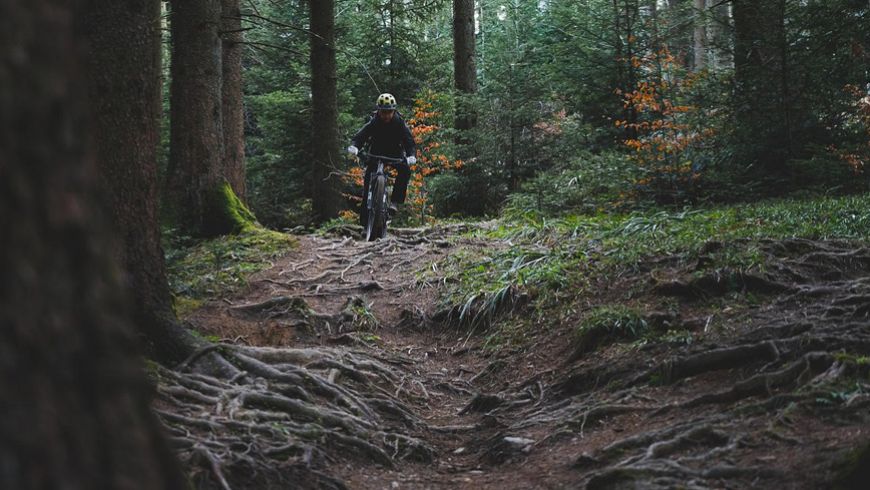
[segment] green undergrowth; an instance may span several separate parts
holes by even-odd
[[[795,237],[813,239],[867,239],[870,235],[870,215],[866,211],[870,199],[869,195],[809,200],[788,200],[727,207],[689,209],[678,211],[663,210],[622,214],[579,215],[551,218],[531,210],[508,209],[500,227],[486,233],[492,238],[529,239],[533,241],[545,236],[555,236],[562,240],[584,241],[611,262],[631,262],[646,257],[678,253],[695,252],[711,240],[730,242],[746,239],[779,239]]]
[[[177,313],[182,315],[199,307],[205,300],[225,296],[234,292],[246,284],[246,279],[249,275],[270,267],[276,259],[282,256],[298,244],[291,236],[259,227],[251,227],[236,235],[229,235],[205,241],[194,241],[181,237],[170,237],[166,246],[166,254],[170,287],[174,295],[174,301]]]
[[[574,355],[578,356],[594,350],[598,347],[614,341],[625,341],[638,339],[648,332],[648,323],[644,318],[641,311],[621,305],[599,307],[591,312],[580,324],[575,330],[574,341]]]
[[[530,311],[545,323],[559,315],[553,313],[575,298],[590,292],[589,287],[605,278],[620,275],[657,266],[655,260],[665,258],[669,264],[695,264],[699,274],[707,270],[748,271],[765,268],[764,257],[758,246],[759,240],[793,238],[867,240],[870,236],[870,195],[808,200],[786,200],[735,206],[678,210],[656,210],[626,214],[573,215],[553,217],[528,209],[508,208],[494,226],[483,227],[469,234],[471,238],[483,239],[490,245],[484,249],[469,249],[453,254],[437,265],[440,274],[445,274],[442,301],[445,305],[478,305],[477,309],[497,310],[496,302],[503,298],[503,291],[514,290],[533,298]],[[428,282],[427,274],[423,273],[418,280]]]

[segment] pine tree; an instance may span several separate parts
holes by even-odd
[[[222,21],[221,25],[222,55],[222,116],[224,156],[224,176],[239,199],[246,203],[247,198],[245,162],[244,117],[242,67],[242,51],[244,39],[240,6],[240,0],[222,0]]]
[[[197,340],[180,326],[173,311],[167,279],[157,214],[157,178],[156,157],[160,111],[160,69],[161,65],[159,33],[154,20],[159,18],[158,2],[139,3],[128,0],[87,0],[89,14],[84,17],[81,29],[90,49],[86,65],[94,124],[95,158],[114,231],[121,240],[118,253],[125,270],[126,287],[135,293],[133,307],[134,319],[148,355],[153,359],[172,364],[183,360],[197,348]]]
[[[337,217],[342,208],[341,195],[338,187],[340,183],[338,176],[332,172],[341,165],[340,143],[338,121],[335,32],[335,1],[311,0],[310,4],[311,44],[311,84],[312,112],[311,117],[313,153],[312,186],[313,210],[319,221],[323,221]]]
[[[224,139],[222,94],[221,41],[219,37],[222,7],[220,0],[174,0],[171,5],[171,24],[172,46],[170,104],[171,133],[168,178],[169,209],[176,223],[183,232],[198,236],[212,236],[243,231],[255,221],[253,216],[239,200],[225,177],[224,158]]]
[[[474,126],[475,118],[467,101],[462,97],[475,93],[477,89],[475,57],[475,2],[471,0],[453,0],[454,79],[456,88],[460,96],[458,100],[455,127],[459,130],[467,130]]]

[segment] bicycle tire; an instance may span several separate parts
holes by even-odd
[[[387,211],[386,204],[386,176],[380,175],[374,178],[372,184],[372,199],[371,208],[369,212],[367,227],[367,240],[372,241],[386,236],[386,215]]]

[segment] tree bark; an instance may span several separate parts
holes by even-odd
[[[221,45],[219,30],[221,19],[221,0],[174,0],[171,4],[171,25],[172,47],[170,102],[170,157],[168,175],[169,210],[175,222],[182,230],[193,235],[207,237],[243,231],[255,221],[249,210],[240,202],[225,178],[223,160],[222,86]]]
[[[245,164],[244,117],[242,71],[242,50],[244,39],[242,29],[240,0],[222,0],[222,21],[221,25],[222,53],[222,92],[224,155],[224,174],[232,189],[242,202],[247,201]]]
[[[337,217],[342,207],[339,178],[332,171],[339,168],[341,160],[339,149],[341,145],[338,126],[337,87],[334,11],[335,5],[334,0],[310,0],[311,48],[310,60],[312,79],[311,83],[312,105],[312,175],[313,183],[312,188],[313,210],[318,221],[324,221]]]
[[[719,0],[707,0],[707,7],[710,20],[709,29],[708,42],[712,68],[717,69],[723,69],[733,67],[732,47],[733,43],[732,35],[731,8],[730,3],[723,3]]]
[[[187,486],[149,408],[149,391],[133,340],[117,268],[93,198],[98,192],[87,142],[88,128],[86,89],[79,65],[73,12],[68,3],[58,0],[30,0],[26,2],[0,1],[0,126],[0,220],[0,326],[0,488],[21,490],[57,488],[74,489],[183,489]],[[148,19],[153,25],[154,3],[120,2],[124,4],[123,25]],[[129,53],[151,47],[126,40]],[[125,29],[119,25],[101,24],[106,29]]]
[[[94,121],[93,148],[111,223],[120,242],[117,254],[126,271],[124,283],[134,295],[134,318],[148,356],[163,363],[172,364],[182,361],[198,347],[198,341],[179,325],[172,309],[157,214],[157,147],[159,139],[160,97],[160,68],[159,1],[109,0],[81,0],[84,10],[77,29],[88,45],[85,69]]]
[[[475,31],[474,27],[475,5],[474,0],[453,0],[453,7],[454,75],[455,87],[459,94],[456,106],[455,128],[459,130],[466,130],[474,127],[476,119],[471,105],[467,99],[468,95],[474,94],[477,90],[475,56]]]
[[[706,0],[694,0],[693,11],[694,20],[693,43],[693,71],[703,71],[706,67],[707,55],[706,4]]]

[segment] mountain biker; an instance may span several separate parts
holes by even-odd
[[[392,163],[397,171],[389,206],[389,210],[392,216],[396,213],[398,205],[404,203],[411,174],[410,166],[416,163],[416,145],[410,130],[407,125],[396,110],[397,105],[395,97],[387,92],[378,96],[376,103],[377,112],[356,134],[347,150],[349,154],[356,158],[360,148],[369,143],[369,153],[376,155],[394,158],[401,158],[406,157],[406,163]],[[369,174],[377,168],[377,162],[375,158],[369,157],[366,162],[362,207],[360,213],[360,222],[365,228],[367,216],[365,209],[365,202],[370,183]]]

